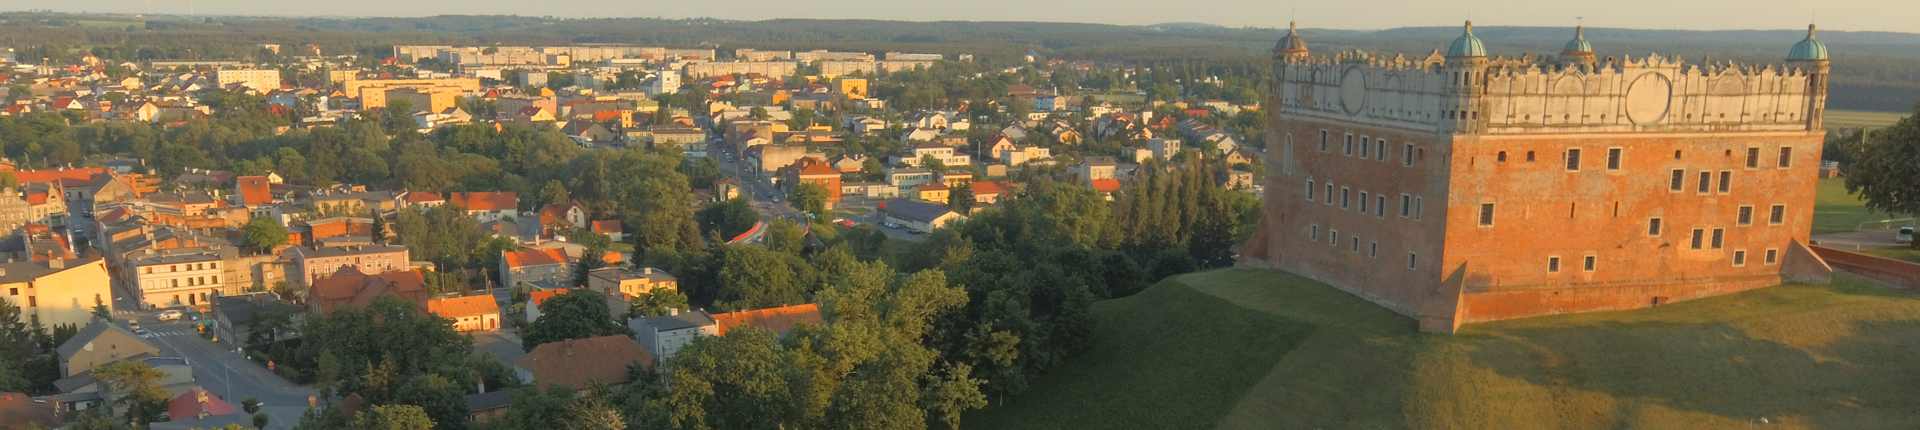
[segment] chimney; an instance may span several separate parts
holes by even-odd
[[[64,269],[64,260],[56,258],[50,258],[48,261],[48,267],[51,269]]]
[[[652,267],[648,267],[643,269],[644,270],[644,274],[650,275],[654,272]]]
[[[669,315],[672,316],[677,316],[678,312],[680,311],[676,308],[669,308]]]

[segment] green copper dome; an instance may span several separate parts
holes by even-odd
[[[1793,46],[1789,54],[1788,60],[1828,60],[1827,50],[1824,44],[1815,39],[1815,26],[1810,24],[1807,37]]]
[[[1569,41],[1564,48],[1562,54],[1591,54],[1594,52],[1592,46],[1584,37],[1584,26],[1576,27],[1576,33],[1575,38]]]
[[[1465,25],[1465,31],[1463,35],[1453,41],[1446,55],[1448,57],[1486,57],[1486,51],[1483,42],[1472,34],[1472,21],[1467,21]]]

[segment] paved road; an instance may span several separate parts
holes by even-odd
[[[217,342],[201,338],[190,321],[159,322],[149,313],[137,313],[141,326],[155,334],[150,340],[167,356],[186,358],[195,370],[196,383],[238,407],[241,400],[251,397],[259,399],[264,405],[262,411],[270,416],[268,429],[285,429],[293,426],[307,407],[308,397],[318,395],[312,388],[295,385],[244,358],[227,341]]]
[[[1844,249],[1868,249],[1883,248],[1906,245],[1894,241],[1896,230],[1888,229],[1879,229],[1816,235],[1812,236],[1812,240],[1823,246]]]

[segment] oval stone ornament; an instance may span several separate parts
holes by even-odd
[[[1669,111],[1671,95],[1671,83],[1667,77],[1657,73],[1648,73],[1636,79],[1629,87],[1625,98],[1626,112],[1633,123],[1640,125],[1648,125],[1660,123]]]
[[[1365,73],[1357,67],[1353,67],[1346,70],[1342,77],[1339,91],[1341,105],[1347,115],[1358,116],[1365,107],[1367,100],[1366,80]]]

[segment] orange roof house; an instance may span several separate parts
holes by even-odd
[[[472,193],[451,193],[448,203],[461,206],[470,211],[497,211],[501,210],[510,211],[516,210],[518,205],[517,192],[474,192]]]
[[[763,328],[778,334],[786,333],[799,323],[808,323],[816,325],[825,325],[824,320],[816,304],[803,304],[765,309],[716,314],[712,316],[717,322],[720,335],[724,336],[730,330],[743,326],[750,326]]]
[[[422,308],[427,307],[427,292],[423,275],[418,270],[390,271],[374,275],[365,274],[351,266],[342,266],[339,271],[328,277],[313,279],[308,296],[309,312],[324,315],[343,305],[362,307],[368,306],[377,296],[391,294],[407,300]]]
[[[236,186],[241,199],[241,205],[250,207],[269,203],[273,201],[268,179],[264,176],[244,176],[236,179]]]
[[[491,295],[477,295],[463,297],[436,299],[428,302],[428,309],[431,313],[452,320],[457,331],[493,330],[498,328],[501,313],[497,303]]]
[[[523,380],[540,384],[564,385],[578,390],[586,390],[594,381],[614,387],[619,387],[631,382],[630,366],[637,363],[643,368],[651,369],[655,361],[654,356],[638,344],[633,338],[623,335],[610,335],[541,344],[515,363],[516,372]]]

